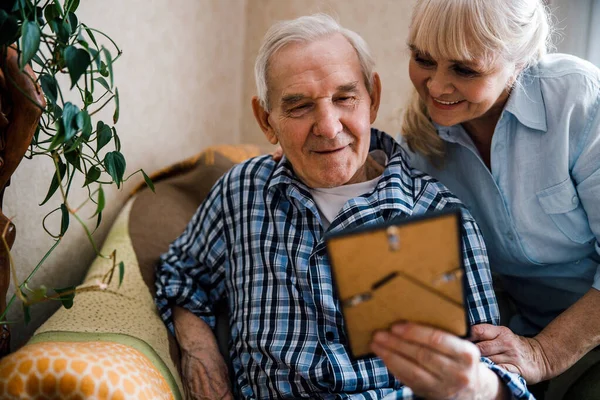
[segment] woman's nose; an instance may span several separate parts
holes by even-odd
[[[451,94],[455,89],[448,75],[440,72],[435,72],[427,81],[427,88],[429,92],[432,97],[440,97],[445,94]]]

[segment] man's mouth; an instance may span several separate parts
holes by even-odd
[[[320,154],[331,154],[342,151],[347,146],[344,146],[340,147],[332,149],[325,149],[313,150],[315,153]]]

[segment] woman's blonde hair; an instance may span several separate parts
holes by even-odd
[[[477,60],[491,66],[499,62],[516,71],[522,70],[536,63],[548,50],[550,46],[551,28],[548,11],[542,0],[417,0],[413,10],[408,38],[408,45],[413,46],[437,59]],[[445,144],[439,136],[428,114],[426,106],[414,88],[413,93],[404,113],[402,132],[410,149],[423,155],[438,167],[442,165],[445,152]]]

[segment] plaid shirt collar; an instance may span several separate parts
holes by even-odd
[[[388,213],[384,219],[402,214],[411,215],[414,208],[413,192],[415,188],[409,167],[405,160],[405,152],[395,140],[384,132],[371,127],[371,139],[369,151],[383,150],[388,158],[388,163],[374,191],[356,199],[356,205],[359,210],[379,210],[383,222],[383,214]],[[268,185],[268,190],[279,190],[282,195],[299,202],[318,216],[317,208],[310,194],[309,189],[295,174],[289,161],[284,155],[275,168],[271,179]],[[333,232],[352,227],[355,223],[353,219],[335,218],[328,231]]]

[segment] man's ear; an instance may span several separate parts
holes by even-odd
[[[376,119],[380,103],[382,86],[381,88],[381,81],[379,75],[375,72],[373,75],[373,82],[371,91],[370,96],[371,100],[370,113],[370,121],[372,125]]]
[[[278,140],[274,129],[271,125],[269,121],[269,117],[270,113],[265,110],[260,104],[260,102],[257,96],[252,97],[252,107],[255,118],[266,137],[269,142],[274,145],[278,143]]]

